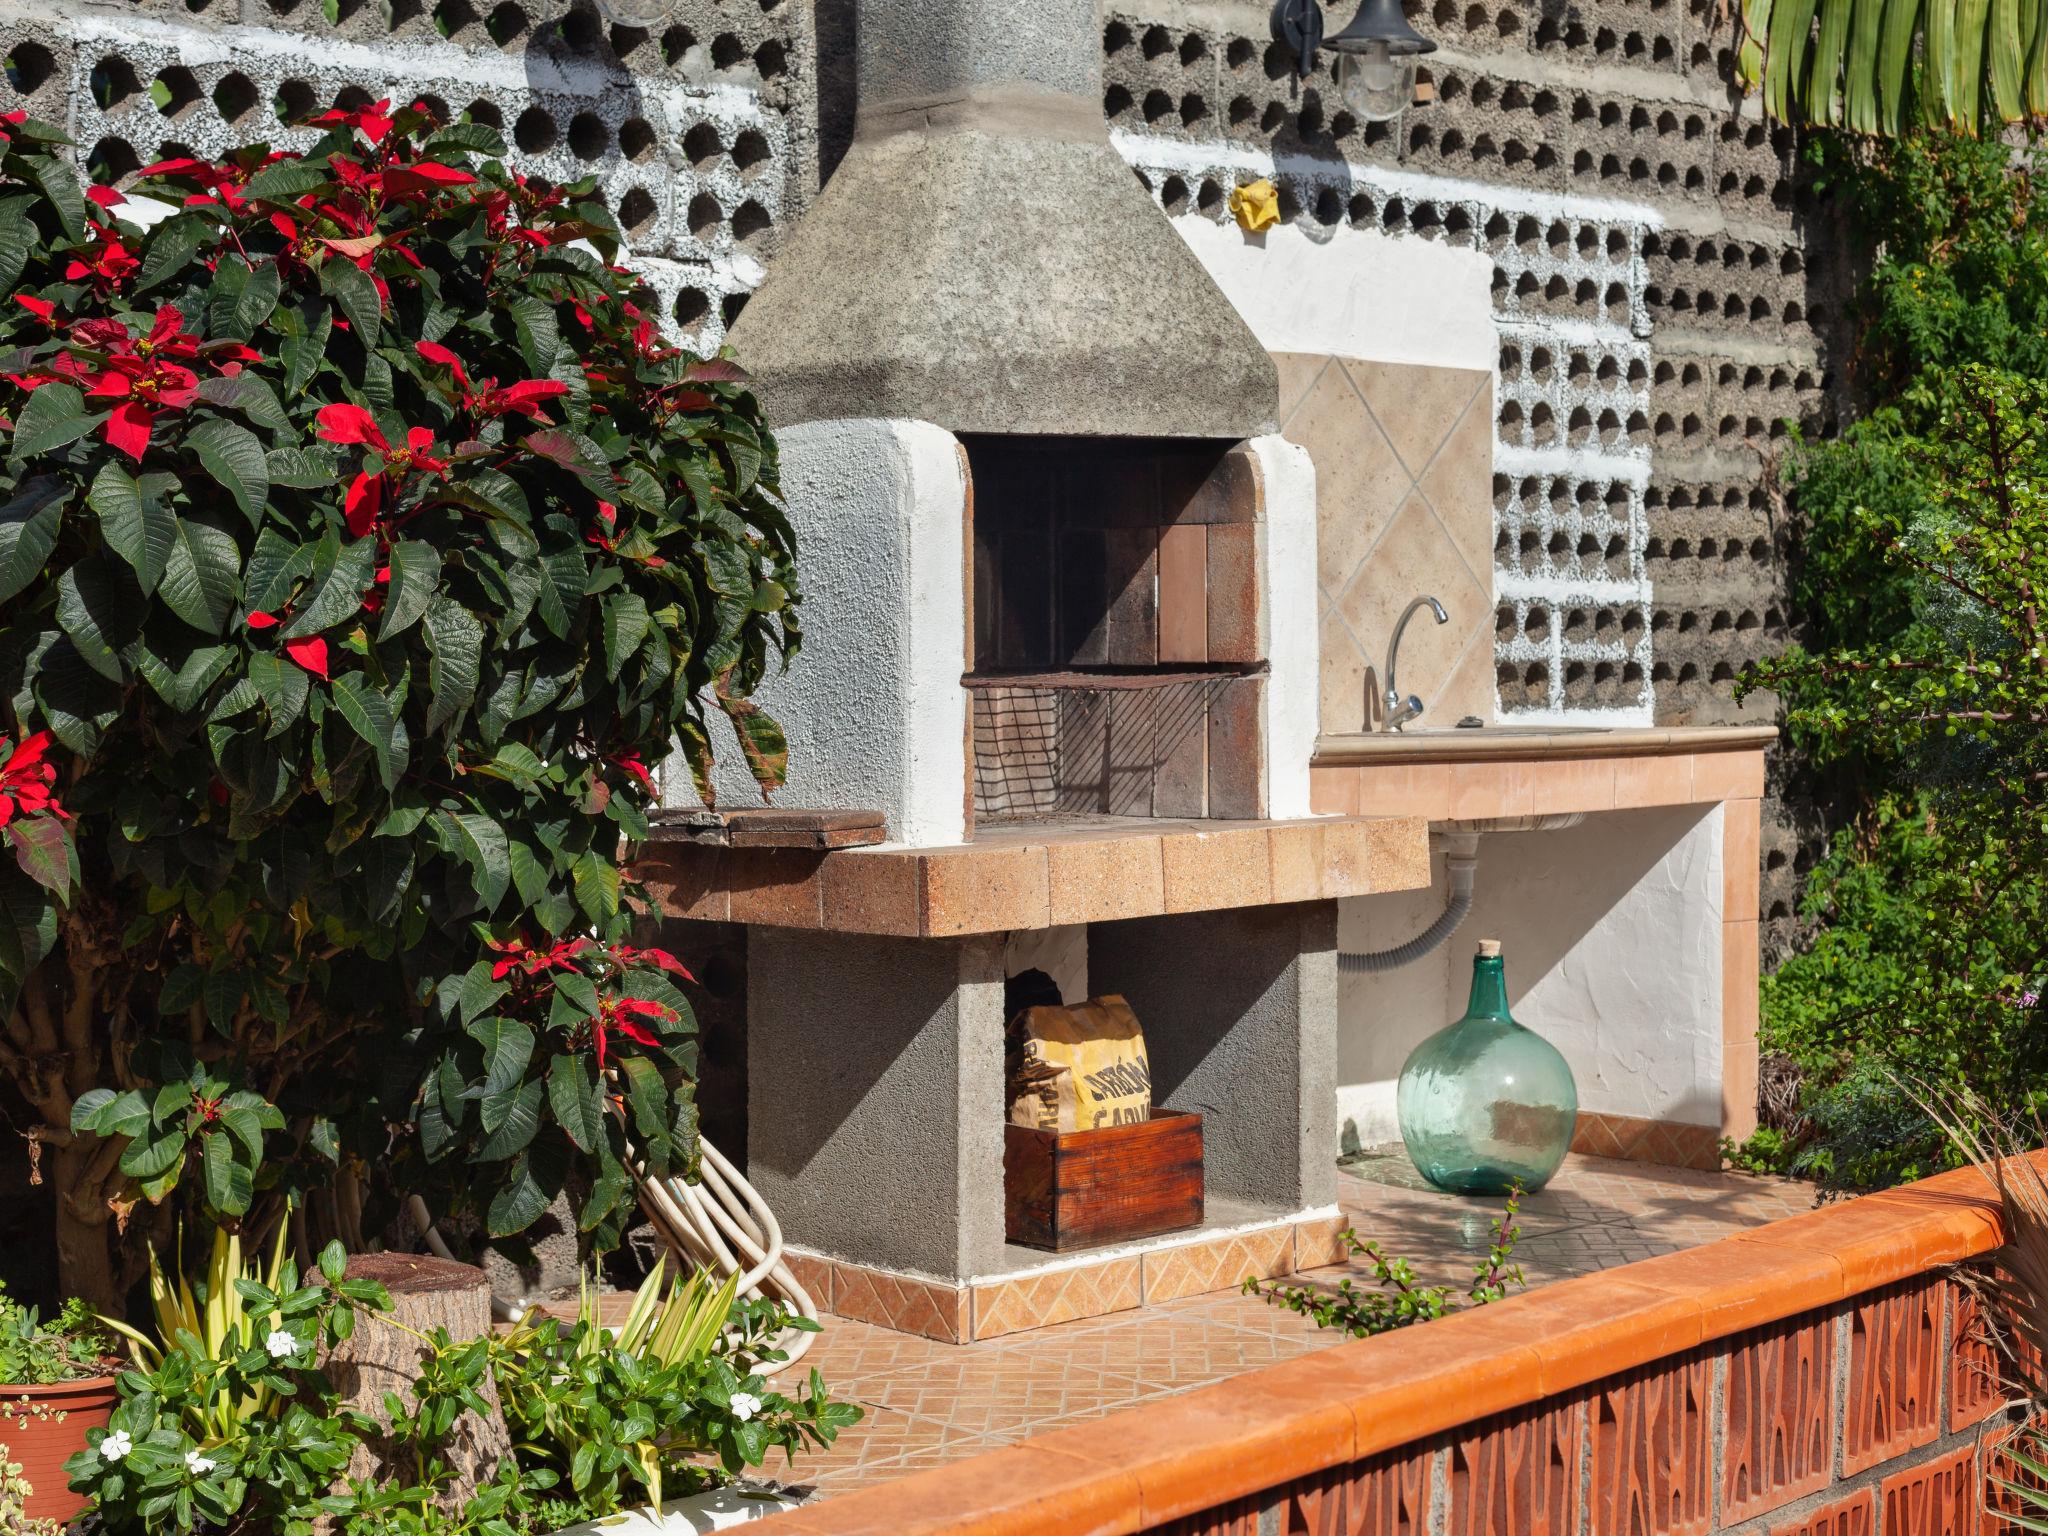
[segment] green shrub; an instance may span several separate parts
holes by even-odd
[[[721,714],[764,783],[780,774],[782,737],[747,697],[797,637],[790,535],[776,496],[776,449],[738,369],[666,346],[588,183],[547,190],[507,171],[495,133],[383,104],[316,119],[326,134],[302,157],[252,148],[148,168],[138,185],[179,207],[146,231],[111,188],[83,195],[50,128],[16,118],[0,144],[0,408],[0,755],[0,838],[0,1071],[32,1111],[59,1209],[55,1251],[63,1285],[108,1308],[143,1268],[142,1239],[162,1222],[125,1217],[134,1201],[181,1201],[263,1238],[298,1200],[319,1226],[363,1247],[403,1186],[503,1234],[521,1231],[574,1179],[584,1231],[606,1243],[631,1207],[628,1140],[655,1175],[692,1167],[694,1043],[672,956],[631,948],[623,847],[645,835],[651,771],[676,745],[701,777]]]

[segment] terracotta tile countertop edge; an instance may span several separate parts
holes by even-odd
[[[1992,1251],[2004,1240],[1996,1193],[1981,1172],[1964,1168],[1883,1193],[1826,1206],[1684,1251],[1553,1284],[1419,1327],[1352,1341],[978,1456],[832,1499],[766,1522],[778,1536],[829,1532],[836,1536],[1119,1536],[1217,1506],[1730,1336]]]
[[[1507,725],[1462,731],[1441,729],[1411,733],[1377,732],[1319,736],[1311,764],[1321,768],[1416,762],[1465,761],[1484,759],[1521,759],[1638,757],[1764,750],[1776,742],[1779,732],[1775,726],[1716,726],[1612,729],[1521,727]]]

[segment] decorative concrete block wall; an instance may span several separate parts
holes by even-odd
[[[1298,83],[1287,50],[1271,41],[1263,0],[1112,0],[1104,8],[1105,114],[1164,207],[1223,227],[1229,186],[1261,174],[1277,177],[1288,227],[1321,242],[1360,231],[1441,251],[1437,279],[1479,262],[1498,347],[1495,583],[1502,595],[1496,663],[1503,708],[1577,713],[1635,679],[1603,676],[1602,615],[1647,626],[1649,662],[1639,708],[1670,724],[1768,718],[1771,700],[1733,705],[1734,675],[1789,635],[1782,539],[1764,466],[1789,418],[1819,430],[1831,421],[1828,338],[1840,312],[1829,233],[1798,176],[1795,139],[1730,97],[1732,18],[1716,0],[1584,0],[1562,9],[1509,1],[1410,0],[1414,22],[1443,46],[1425,65],[1438,99],[1393,125],[1350,120],[1323,69]],[[0,108],[23,107],[71,129],[94,169],[118,175],[163,153],[279,134],[274,124],[336,100],[421,95],[503,127],[522,166],[549,177],[599,173],[677,335],[715,346],[851,131],[851,0],[681,0],[658,29],[606,25],[587,0],[0,0]],[[1788,811],[1773,789],[1761,846],[1766,944],[1782,940],[1818,835],[1810,814]],[[1591,585],[1626,576],[1646,601]]]

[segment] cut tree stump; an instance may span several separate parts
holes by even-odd
[[[391,1323],[428,1335],[441,1326],[458,1345],[491,1333],[491,1290],[483,1269],[420,1254],[376,1253],[349,1257],[346,1278],[377,1281],[389,1291],[394,1305],[388,1314],[358,1313],[355,1333],[330,1354],[323,1368],[346,1404],[389,1427],[383,1399],[390,1392],[406,1403],[429,1349],[421,1340]],[[440,1454],[450,1472],[437,1503],[458,1512],[511,1454],[510,1432],[498,1405],[495,1383],[486,1378],[480,1393],[492,1409],[486,1417],[467,1410],[459,1416]],[[371,1483],[414,1480],[418,1473],[410,1464],[394,1464],[388,1443],[368,1442],[356,1449],[345,1477]]]

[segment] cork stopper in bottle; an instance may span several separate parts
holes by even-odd
[[[1501,942],[1496,939],[1486,939],[1479,941],[1477,954],[1481,957],[1499,957],[1501,953]]]

